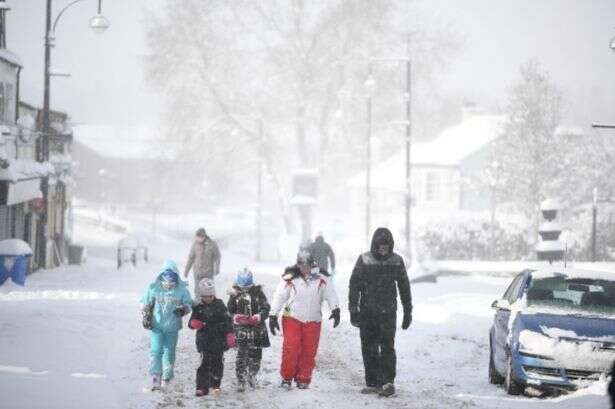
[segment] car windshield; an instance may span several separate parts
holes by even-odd
[[[532,280],[527,291],[527,301],[529,306],[547,306],[573,310],[570,312],[582,312],[615,315],[615,281],[602,279],[580,278],[571,278],[564,276],[554,276],[556,277],[538,278]]]

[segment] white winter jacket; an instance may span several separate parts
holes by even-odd
[[[301,276],[286,280],[282,280],[276,289],[272,302],[270,314],[276,316],[284,309],[284,316],[292,317],[302,322],[320,322],[322,319],[321,307],[323,300],[326,300],[331,310],[339,307],[339,301],[332,281],[326,276],[319,274],[310,274],[306,279]]]

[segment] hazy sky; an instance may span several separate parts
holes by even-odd
[[[518,66],[531,58],[538,58],[567,96],[567,121],[585,127],[588,121],[615,121],[615,53],[609,50],[608,42],[615,34],[615,0],[418,0],[422,5],[452,24],[465,40],[463,51],[442,80],[443,92],[490,106],[505,104],[505,91],[518,77]],[[149,93],[143,79],[142,58],[145,52],[144,27],[145,8],[157,10],[166,1],[182,6],[179,0],[103,0],[103,13],[111,22],[111,28],[103,35],[94,34],[88,27],[88,20],[96,11],[96,0],[84,0],[67,11],[58,25],[55,47],[52,52],[52,68],[72,73],[70,78],[52,78],[52,107],[67,111],[76,123],[101,123],[123,126],[144,123],[155,124],[160,107],[160,97]],[[8,48],[19,55],[24,65],[22,73],[22,99],[36,105],[42,105],[44,18],[45,0],[6,0],[12,8],[8,16]],[[54,17],[65,4],[70,0],[54,0]]]

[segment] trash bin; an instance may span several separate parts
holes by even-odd
[[[32,255],[32,251],[28,243],[22,240],[16,239],[9,239],[0,241],[0,285],[4,284],[7,279],[11,278],[13,282],[22,286],[25,285],[26,275],[29,269],[29,262]]]
[[[69,245],[68,248],[68,263],[74,265],[79,265],[83,263],[84,257],[84,246],[80,245]]]

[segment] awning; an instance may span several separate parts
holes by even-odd
[[[23,180],[16,182],[0,181],[0,205],[4,205],[9,206],[20,203],[27,202],[34,199],[42,198],[42,193],[40,188],[41,182],[41,178],[32,178],[34,179]]]

